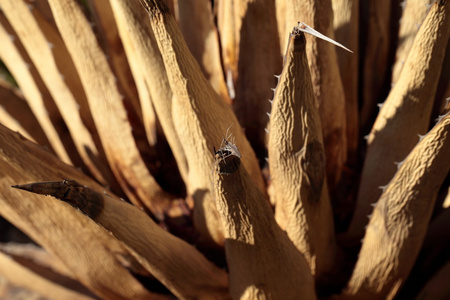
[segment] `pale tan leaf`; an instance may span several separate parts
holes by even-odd
[[[275,218],[297,248],[305,257],[314,275],[319,276],[330,270],[334,261],[335,245],[333,219],[326,178],[325,152],[323,142],[321,122],[307,61],[305,36],[299,29],[300,25],[293,29],[285,56],[285,62],[277,88],[272,106],[268,147],[269,157],[269,165],[275,201]]]

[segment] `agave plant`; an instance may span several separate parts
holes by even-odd
[[[2,236],[0,251],[0,296],[13,298],[27,290],[30,296],[57,299],[311,299],[323,298],[346,299],[443,299],[450,295],[448,263],[450,138],[450,72],[450,2],[429,0],[383,1],[332,0],[327,1],[243,0],[197,1],[129,0],[0,0],[0,58],[6,68],[0,86],[0,208]]]

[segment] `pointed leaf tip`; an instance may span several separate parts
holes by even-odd
[[[31,192],[32,191],[32,187],[31,184],[24,184],[20,185],[11,185],[11,188],[19,189]]]

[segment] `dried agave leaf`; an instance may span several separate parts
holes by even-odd
[[[333,19],[335,39],[348,46],[356,54],[352,55],[342,51],[336,51],[344,92],[345,93],[347,142],[348,150],[348,165],[353,169],[357,162],[359,135],[359,122],[358,99],[358,86],[359,76],[358,71],[359,50],[359,0],[332,0],[333,13],[334,17]]]
[[[11,283],[34,291],[43,296],[53,299],[55,299],[82,300],[95,299],[91,297],[65,287],[54,282],[28,269],[5,254],[0,251],[0,273],[8,279]]]
[[[318,102],[322,125],[324,142],[326,154],[327,174],[327,178],[330,190],[334,190],[341,177],[342,171],[347,159],[346,109],[345,102],[345,96],[340,75],[337,57],[335,47],[329,43],[325,43],[312,36],[307,35],[307,54],[313,85],[314,92]],[[325,38],[329,42],[334,40],[333,21],[333,16],[331,0],[321,1],[310,0],[306,1],[298,1],[286,2],[286,8],[285,25],[288,32],[300,21],[315,29],[316,35],[320,32],[319,38]],[[311,32],[311,28],[306,30]]]
[[[142,109],[145,109],[149,105],[153,105],[159,120],[175,159],[182,178],[187,182],[188,166],[187,159],[175,129],[172,116],[172,94],[166,73],[165,67],[149,22],[147,14],[140,4],[135,1],[119,1],[113,0],[111,3],[121,37],[136,81],[139,89]]]
[[[292,299],[296,298],[300,295],[306,299],[315,299],[314,280],[305,259],[277,224],[272,211],[264,196],[252,181],[236,152],[230,151],[230,142],[226,141],[226,146],[217,151],[214,172],[214,184],[216,203],[225,232],[225,249],[230,276],[230,292],[233,299],[253,299],[257,298]],[[237,148],[233,143],[231,146]]]
[[[60,261],[55,257],[50,254],[44,249],[34,244],[28,243],[21,243],[10,242],[6,243],[0,243],[0,251],[14,259],[18,261],[23,265],[31,264],[39,266],[46,269],[50,270],[55,273],[70,279],[75,279],[74,274]]]
[[[196,59],[200,66],[205,76],[209,81],[214,89],[223,99],[226,103],[231,104],[231,100],[228,92],[223,73],[220,53],[219,38],[217,30],[214,23],[214,18],[211,3],[204,1],[189,0],[187,1],[177,1],[177,10],[175,13],[185,40],[192,54]]]
[[[414,264],[423,242],[439,188],[450,169],[450,161],[447,156],[450,151],[450,114],[447,114],[417,145],[411,152],[402,164],[377,203],[367,228],[362,247],[358,260],[344,295],[348,295],[366,299],[393,298],[408,276]]]
[[[219,2],[218,12],[220,36],[222,48],[222,55],[224,63],[224,71],[227,77],[227,83],[233,86],[234,93],[233,108],[241,126],[245,129],[245,133],[255,151],[258,158],[262,160],[266,152],[266,139],[264,129],[268,122],[266,113],[270,110],[270,106],[266,99],[272,99],[273,95],[270,89],[276,84],[275,74],[279,74],[282,62],[279,54],[280,50],[277,41],[277,31],[274,0],[252,1],[247,0],[243,1],[230,0]]]
[[[45,134],[39,124],[19,90],[8,83],[0,79],[0,123],[14,131],[18,131],[27,138],[42,145],[49,144]]]
[[[116,237],[127,245],[131,252],[146,269],[173,292],[176,296],[185,299],[219,299],[227,298],[227,289],[228,281],[227,274],[211,263],[192,246],[182,240],[171,235],[156,224],[142,211],[132,205],[111,196],[90,189],[74,181],[65,180],[61,182],[44,182],[19,185],[13,187],[39,194],[51,195],[67,203],[80,210],[108,230]]]
[[[371,128],[376,112],[376,108],[377,102],[384,98],[382,93],[384,84],[386,83],[390,69],[388,60],[391,44],[391,36],[393,31],[391,26],[392,8],[392,1],[388,0],[383,0],[379,1],[361,1],[361,13],[360,20],[367,19],[366,31],[361,31],[360,36],[365,36],[365,47],[359,50],[364,54],[361,68],[364,75],[361,79],[362,98],[360,112],[361,128],[365,133]]]
[[[56,23],[67,46],[78,71],[87,95],[90,107],[108,160],[112,170],[129,199],[138,206],[145,206],[159,219],[163,219],[163,210],[169,205],[170,197],[160,187],[150,173],[141,157],[132,134],[132,130],[115,78],[104,54],[101,49],[89,24],[79,6],[74,0],[58,1],[49,1]]]
[[[359,192],[353,219],[348,230],[348,238],[359,241],[364,232],[364,227],[367,222],[366,216],[370,213],[372,203],[376,202],[382,192],[379,187],[385,185],[395,173],[397,168],[394,162],[401,162],[416,144],[418,139],[417,135],[426,133],[428,127],[435,94],[447,43],[450,36],[450,5],[436,3],[432,8],[421,28],[411,49],[401,75],[382,107],[368,138],[368,147],[362,172]]]
[[[223,231],[213,199],[211,179],[211,172],[213,163],[212,142],[221,139],[221,134],[232,124],[236,138],[236,140],[241,146],[240,150],[243,156],[243,163],[249,171],[251,177],[263,192],[265,188],[260,169],[253,150],[244,135],[235,116],[228,105],[217,95],[203,75],[197,63],[190,53],[188,48],[174,19],[167,7],[162,1],[151,1],[143,0],[141,2],[149,13],[151,24],[163,58],[173,95],[172,109],[174,124],[185,153],[189,156],[188,164],[189,170],[187,186],[188,192],[194,198],[194,223],[197,229],[203,236],[206,242],[212,242],[219,245],[223,245]],[[179,57],[183,57],[183,63],[178,62]]]
[[[71,165],[71,160],[50,118],[45,105],[44,95],[42,94],[29,69],[29,66],[21,55],[12,38],[5,29],[5,24],[3,19],[1,19],[0,34],[0,39],[2,47],[0,47],[0,58],[8,68],[16,80],[33,113],[44,131],[52,148],[61,160]]]
[[[73,273],[76,278],[97,295],[103,298],[114,299],[130,298],[135,299],[145,299],[158,295],[148,292],[115,257],[120,254],[126,257],[132,257],[127,249],[106,231],[80,213],[66,204],[41,196],[29,194],[25,195],[20,191],[12,189],[11,185],[24,182],[31,182],[69,177],[90,185],[101,193],[104,189],[92,180],[75,169],[61,162],[38,146],[24,139],[19,135],[0,125],[0,214],[10,222],[20,229],[41,245],[62,262]]]
[[[90,133],[84,124],[79,113],[78,106],[74,96],[61,76],[51,49],[44,35],[25,2],[21,0],[20,1],[2,0],[0,3],[9,21],[15,30],[50,92],[68,128],[79,154],[90,171],[101,183],[107,184],[101,173],[108,172],[99,159],[99,153]]]
[[[396,52],[395,64],[393,64],[391,81],[394,85],[396,83],[407,58],[409,52],[413,44],[416,35],[420,27],[428,12],[430,7],[434,0],[408,0],[401,3],[403,10],[399,26],[398,41]]]
[[[275,207],[275,218],[297,248],[305,257],[314,275],[319,276],[330,269],[334,260],[335,246],[333,220],[325,173],[325,154],[323,143],[321,123],[306,56],[306,40],[303,31],[304,24],[299,24],[291,34],[285,57],[285,62],[275,94],[271,114],[268,148],[270,173],[272,182]]]
[[[140,124],[144,123],[148,140],[151,145],[156,145],[156,116],[151,105],[146,107],[145,112],[141,107],[136,84],[133,78],[126,53],[123,46],[111,5],[109,0],[89,0],[89,5],[92,9],[92,16],[96,24],[97,35],[101,46],[106,54],[109,62],[114,73],[117,77],[117,83],[123,93],[122,97],[127,104],[128,113],[132,116],[134,122]],[[139,126],[134,126],[133,130],[140,130]]]

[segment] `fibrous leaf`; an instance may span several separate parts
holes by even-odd
[[[410,153],[383,193],[375,208],[367,228],[362,247],[358,260],[347,288],[344,294],[355,298],[376,299],[383,297],[393,298],[405,280],[411,270],[421,247],[431,215],[439,187],[450,170],[450,161],[448,157],[450,150],[450,114],[447,114],[423,139]]]
[[[316,295],[313,287],[313,277],[304,257],[296,248],[276,222],[271,209],[264,196],[251,180],[239,156],[225,147],[217,151],[214,172],[214,184],[216,203],[225,232],[225,249],[230,275],[230,292],[233,299],[265,299],[269,298],[294,299],[300,295],[305,299],[315,299]],[[226,145],[231,144],[227,140]]]
[[[401,162],[416,144],[418,140],[417,134],[423,134],[427,131],[434,98],[447,43],[450,35],[450,4],[441,4],[436,1],[420,29],[403,68],[401,75],[382,107],[368,138],[368,147],[362,172],[359,192],[353,219],[348,230],[348,237],[359,241],[364,232],[364,226],[367,222],[366,216],[371,212],[370,204],[375,203],[381,193],[380,186],[386,185],[395,173],[397,168],[394,162]]]
[[[335,246],[333,220],[325,173],[325,152],[323,146],[322,130],[318,108],[312,85],[306,54],[306,36],[302,33],[304,24],[299,24],[291,33],[285,57],[285,62],[277,88],[272,106],[268,146],[270,171],[273,188],[273,195],[275,206],[275,216],[278,223],[285,230],[294,244],[305,257],[314,275],[320,275],[329,270],[333,262]]]

